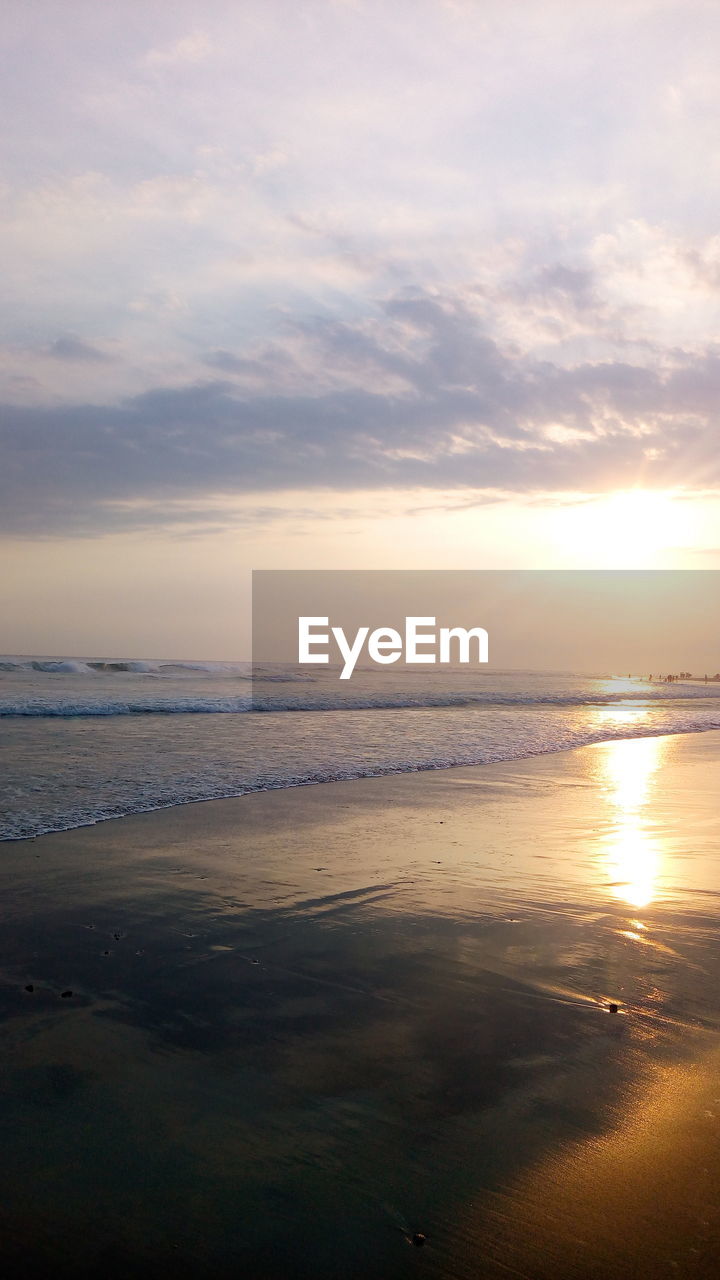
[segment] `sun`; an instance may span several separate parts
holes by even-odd
[[[688,539],[688,505],[675,492],[636,488],[616,492],[578,505],[569,516],[569,529],[565,529],[565,537],[572,543],[568,548],[576,561],[587,567],[620,568],[649,568],[666,566],[676,550]]]

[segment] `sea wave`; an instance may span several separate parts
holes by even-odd
[[[668,706],[679,708],[720,701],[720,685],[715,685],[665,696],[649,692],[642,697],[631,697],[625,692],[589,693],[501,693],[496,690],[469,692],[414,692],[404,696],[395,693],[377,694],[367,692],[335,694],[326,689],[300,694],[246,693],[230,696],[137,696],[122,699],[64,695],[33,695],[0,698],[0,717],[36,717],[61,718],[157,715],[220,714],[312,712],[412,710],[473,707],[518,708],[546,707],[571,708],[614,706],[629,708]]]
[[[0,657],[0,673],[37,673],[88,676],[96,674],[124,674],[182,676],[229,676],[243,680],[251,680],[251,664],[247,662],[213,662],[131,659],[101,659],[54,657]]]
[[[249,697],[218,699],[188,697],[172,700],[154,699],[131,701],[101,701],[86,699],[73,700],[33,698],[17,700],[1,700],[0,705],[0,718],[21,717],[71,719],[85,717],[98,717],[197,714],[229,714],[245,712],[251,709]]]
[[[30,839],[47,833],[65,831],[120,817],[172,808],[191,803],[234,798],[248,794],[325,783],[433,771],[449,768],[505,763],[610,741],[691,734],[720,729],[719,716],[717,720],[685,721],[673,726],[665,723],[650,727],[607,726],[593,729],[565,727],[550,739],[489,745],[439,752],[421,759],[415,758],[391,763],[361,764],[334,763],[274,774],[268,771],[260,778],[232,784],[208,777],[196,779],[181,791],[171,785],[111,800],[98,796],[83,804],[73,803],[52,813],[35,810],[8,814],[0,825],[0,841]]]

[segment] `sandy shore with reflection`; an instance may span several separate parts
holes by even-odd
[[[10,1275],[38,1266],[59,1275],[230,1277],[400,1277],[420,1269],[434,1276],[710,1275],[717,1246],[720,989],[717,797],[720,733],[610,742],[528,761],[285,790],[139,816],[3,848],[7,922],[1,939],[5,1041],[2,1219]],[[415,1231],[428,1236],[421,1252],[407,1242]]]

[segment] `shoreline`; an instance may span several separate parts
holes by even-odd
[[[201,806],[245,799],[250,796],[297,790],[309,787],[369,782],[381,778],[402,778],[465,769],[485,769],[520,764],[524,762],[564,754],[610,743],[660,738],[691,737],[716,733],[720,734],[720,727],[711,726],[700,728],[683,728],[669,733],[666,728],[639,733],[597,738],[592,741],[523,754],[502,759],[469,764],[457,763],[419,765],[415,767],[368,774],[359,774],[350,778],[311,778],[296,782],[271,785],[224,795],[173,801],[169,804],[98,817],[91,821],[22,836],[0,836],[0,846],[22,844],[54,836],[95,828],[106,823],[173,811],[196,805]]]

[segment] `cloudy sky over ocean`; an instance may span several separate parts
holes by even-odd
[[[720,8],[713,3],[661,0],[568,3],[479,0],[321,0],[113,4],[8,0],[2,37],[5,87],[1,224],[4,258],[1,526],[10,573],[5,651],[91,650],[130,645],[144,652],[182,652],[237,657],[251,567],[719,567],[720,236],[717,224]]]

